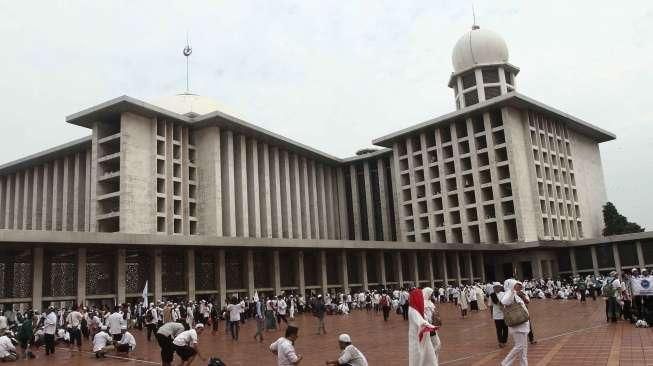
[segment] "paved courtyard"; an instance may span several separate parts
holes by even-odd
[[[628,324],[621,322],[615,325],[605,323],[603,301],[590,301],[585,306],[575,302],[544,300],[534,302],[531,307],[537,344],[529,347],[529,365],[653,365],[653,329],[637,329]],[[296,344],[297,351],[305,356],[302,365],[323,365],[325,360],[335,358],[338,353],[337,334],[344,331],[351,335],[354,343],[366,354],[370,365],[407,365],[407,324],[400,316],[393,314],[389,322],[384,323],[380,314],[355,311],[352,316],[329,316],[326,321],[329,334],[321,336],[315,335],[316,326],[314,318],[309,315],[298,317],[295,322],[300,328],[300,336]],[[496,345],[494,325],[488,312],[476,313],[462,320],[453,305],[445,304],[440,307],[444,322],[441,334],[443,344],[440,365],[497,365],[510,348],[499,350]],[[228,366],[255,365],[273,365],[277,363],[267,349],[268,345],[281,335],[281,331],[267,333],[265,341],[261,345],[253,340],[255,324],[249,321],[241,330],[241,341],[233,342],[224,332],[224,323],[220,323],[220,332],[214,336],[206,330],[200,339],[201,351],[205,356],[214,355],[223,359]],[[160,363],[159,349],[154,340],[149,343],[145,340],[144,333],[134,330],[138,345],[132,359],[109,357],[103,360],[96,360],[90,352],[78,353],[59,348],[54,358],[45,358],[40,351],[38,359],[19,362],[36,366],[52,366],[57,365],[76,366],[101,364],[105,366],[122,365],[141,366]],[[85,343],[83,348],[89,352],[91,344]],[[203,361],[196,359],[195,365],[204,365]]]

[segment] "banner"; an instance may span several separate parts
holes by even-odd
[[[648,277],[635,278],[631,278],[631,285],[634,296],[653,296],[653,277],[647,276]]]
[[[143,300],[143,304],[145,308],[147,308],[149,304],[148,303],[148,281],[146,281],[142,294]]]

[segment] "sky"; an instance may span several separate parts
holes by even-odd
[[[451,52],[455,43],[472,25],[472,1],[245,1],[0,1],[0,39],[3,50],[0,57],[0,97],[3,113],[0,122],[0,164],[91,134],[89,130],[65,123],[65,116],[124,94],[148,101],[185,91],[185,67],[183,52],[188,31],[192,47],[190,91],[217,99],[225,112],[335,156],[346,157],[371,144],[372,139],[455,110],[454,98],[447,84],[451,71]],[[647,210],[653,206],[653,124],[651,87],[653,83],[652,2],[574,1],[474,1],[478,25],[501,34],[508,44],[511,63],[522,69],[516,80],[517,91],[616,134],[617,140],[600,145],[608,198],[627,217],[653,231],[653,216]]]

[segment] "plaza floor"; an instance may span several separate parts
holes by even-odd
[[[573,301],[538,300],[530,304],[536,338],[539,343],[528,347],[529,365],[653,365],[653,329],[638,329],[627,323],[607,324],[605,320],[603,300],[590,301],[583,305]],[[327,316],[327,335],[316,336],[316,320],[309,315],[299,317],[294,321],[300,328],[300,336],[296,344],[297,352],[304,355],[301,365],[323,365],[327,359],[336,359],[338,354],[337,335],[342,332],[350,333],[355,345],[365,353],[370,365],[407,365],[407,324],[400,315],[392,314],[389,322],[383,322],[381,314],[355,311],[351,316]],[[474,313],[462,320],[452,304],[442,304],[441,309],[443,324],[440,334],[443,344],[439,365],[498,365],[510,348],[498,349],[496,342],[494,325],[488,312]],[[218,356],[229,366],[258,365],[275,365],[276,361],[268,349],[269,344],[281,335],[281,331],[266,333],[264,343],[256,343],[253,338],[255,323],[250,321],[242,327],[240,341],[234,342],[224,331],[224,323],[220,322],[220,331],[215,336],[206,330],[200,338],[200,349],[204,356]],[[90,343],[85,343],[83,353],[72,352],[62,347],[58,348],[54,357],[45,357],[41,350],[37,359],[18,363],[33,366],[76,366],[101,364],[105,366],[145,366],[160,363],[159,349],[154,339],[148,343],[143,332],[134,329],[133,333],[137,340],[137,350],[127,358],[111,357],[97,361],[90,352]],[[204,361],[196,359],[194,365],[206,365]]]

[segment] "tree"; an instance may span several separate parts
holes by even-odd
[[[603,207],[604,226],[603,233],[604,236],[642,232],[646,230],[633,222],[629,222],[626,217],[620,214],[612,202],[607,202]]]

